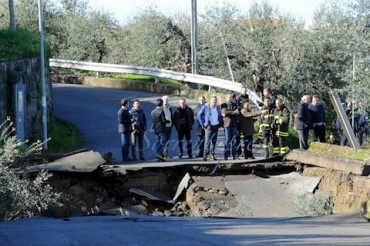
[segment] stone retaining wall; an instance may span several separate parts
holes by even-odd
[[[42,139],[42,117],[41,94],[40,64],[40,60],[36,58],[29,59],[11,61],[0,63],[0,123],[4,122],[8,115],[10,116],[12,121],[15,121],[14,114],[15,116],[13,93],[13,86],[22,79],[26,88],[25,101],[25,138],[31,140]],[[48,104],[49,117],[50,119],[51,107],[51,99],[50,86],[47,86]]]

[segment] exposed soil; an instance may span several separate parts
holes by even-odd
[[[82,173],[78,174],[68,173],[55,173],[49,182],[57,192],[61,192],[61,199],[62,207],[52,207],[44,214],[48,216],[64,217],[82,215],[115,214],[129,215],[138,214],[147,214],[159,216],[224,216],[228,210],[238,207],[242,210],[238,216],[251,216],[248,206],[243,207],[231,191],[226,188],[225,183],[232,181],[247,181],[253,179],[261,179],[274,172],[277,166],[281,167],[282,163],[270,165],[271,169],[266,170],[260,169],[255,169],[240,171],[240,174],[220,173],[216,176],[199,176],[201,172],[193,173],[193,182],[179,198],[176,203],[169,203],[161,201],[156,201],[131,193],[130,188],[141,187],[152,189],[172,198],[175,194],[181,180],[187,170],[175,169],[141,170],[122,175],[112,172],[106,172],[100,169],[93,173]],[[370,199],[370,178],[317,167],[305,167],[301,169],[302,175],[323,177],[314,193],[321,193],[334,199],[333,213],[353,211],[358,211],[362,203]],[[287,174],[292,169],[286,169]],[[292,166],[291,162],[286,166]],[[277,212],[280,208],[274,208]],[[257,215],[263,216],[263,213]],[[286,185],[282,182],[282,186]],[[293,212],[291,216],[295,216]]]
[[[309,167],[304,169],[303,174],[310,176],[322,176],[321,182],[319,183],[318,192],[322,192],[332,196],[334,200],[334,204],[333,213],[337,213],[353,211],[359,211],[362,204],[370,199],[370,177],[366,176],[362,176],[354,175],[350,173],[346,173],[330,169],[315,167]]]

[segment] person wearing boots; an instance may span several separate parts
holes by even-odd
[[[266,113],[266,110],[258,111],[252,111],[252,103],[251,105],[248,101],[244,102],[243,107],[240,112],[240,128],[242,133],[244,137],[243,142],[244,140],[244,155],[245,159],[251,158],[252,159],[256,159],[253,155],[252,149],[253,141],[253,134],[255,133],[254,126],[254,122],[253,117],[259,116],[264,113]]]
[[[260,130],[259,130],[262,135],[263,139],[263,147],[265,154],[264,153],[264,158],[268,158],[270,156],[269,151],[269,147],[273,133],[272,130],[272,124],[274,119],[274,115],[272,109],[271,110],[270,98],[266,97],[264,100],[264,104],[263,108],[265,111],[261,114],[260,121]]]
[[[290,112],[288,109],[284,104],[282,99],[278,98],[277,100],[276,98],[276,106],[274,110],[274,117],[273,132],[274,132],[272,144],[273,146],[273,154],[274,156],[279,155],[284,155],[288,153],[289,149],[287,145],[287,140],[289,133],[288,128],[289,130]]]
[[[179,159],[183,157],[183,146],[182,142],[185,136],[186,140],[186,149],[188,154],[188,158],[193,158],[192,151],[191,129],[194,123],[194,115],[193,110],[189,107],[187,106],[186,101],[183,97],[179,101],[179,107],[177,107],[174,113],[173,118],[173,122],[175,127],[178,132]]]
[[[249,96],[247,93],[247,89],[246,87],[242,87],[240,93],[236,98],[236,103],[239,110],[240,111],[243,107],[244,103],[249,102]],[[242,145],[241,143],[244,138],[243,133],[241,130],[240,121],[238,125],[239,126],[238,130],[237,145],[237,156],[241,156],[242,154]]]

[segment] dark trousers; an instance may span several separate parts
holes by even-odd
[[[203,129],[202,128],[198,134],[198,145],[199,149],[198,156],[203,156],[204,152],[205,140],[205,130]]]
[[[271,139],[272,137],[271,130],[269,129],[264,129],[262,130],[263,142],[263,148],[265,152],[265,158],[269,157],[269,152]]]
[[[320,141],[322,143],[326,142],[325,133],[325,125],[317,125],[313,127],[313,140],[316,141]]]
[[[169,150],[169,142],[171,138],[172,128],[173,127],[165,127],[165,129],[164,133],[166,141],[164,145],[163,154],[166,158],[168,156]]]
[[[241,142],[242,137],[242,133],[239,127],[238,129],[238,134],[236,140],[237,152],[237,156],[242,156],[242,140]]]
[[[246,158],[249,157],[253,157],[252,149],[253,143],[253,134],[252,136],[248,136],[244,135],[244,155]]]
[[[144,159],[143,148],[144,132],[140,132],[136,131],[131,133],[131,154],[133,159],[136,159],[136,147],[138,144],[139,156],[142,160],[143,157]]]
[[[185,136],[186,141],[187,151],[189,157],[193,156],[192,155],[192,145],[191,134],[191,130],[187,128],[183,129],[182,128],[178,130],[178,137],[179,155],[182,156],[183,154],[183,144],[182,142]]]
[[[163,132],[156,134],[157,138],[157,147],[156,151],[157,155],[159,155],[163,157],[164,155],[164,146],[166,145],[167,141],[166,137],[167,135]]]
[[[297,130],[299,139],[299,145],[301,150],[307,150],[308,148],[308,141],[309,129],[307,128],[303,130]]]
[[[286,141],[287,137],[283,136],[276,136],[276,133],[273,137],[272,143],[273,147],[273,155],[283,155],[287,153],[288,151],[288,147],[286,143]]]
[[[130,133],[128,132],[122,133],[124,132],[120,133],[121,138],[122,158],[123,162],[129,161],[129,155],[130,137]]]
[[[213,157],[215,154],[215,149],[217,141],[219,127],[217,126],[209,126],[205,131],[205,143],[204,156],[212,155]],[[211,145],[212,143],[212,147]]]
[[[236,157],[237,149],[237,144],[238,130],[236,126],[230,126],[225,128],[224,127],[225,135],[225,145],[224,158],[228,158],[230,155],[230,150],[231,152],[233,157]]]

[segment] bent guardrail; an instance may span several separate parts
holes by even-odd
[[[160,69],[149,67],[136,66],[122,65],[112,64],[98,63],[77,61],[58,59],[49,59],[49,63],[50,67],[54,67],[74,69],[101,72],[121,73],[126,74],[131,74],[144,75],[171,79],[181,81],[192,83],[201,84],[224,89],[240,92],[243,85],[240,83],[230,81],[209,76],[186,73],[177,72],[169,70]],[[251,100],[257,105],[261,100],[256,93],[251,90],[247,88],[247,91]]]

